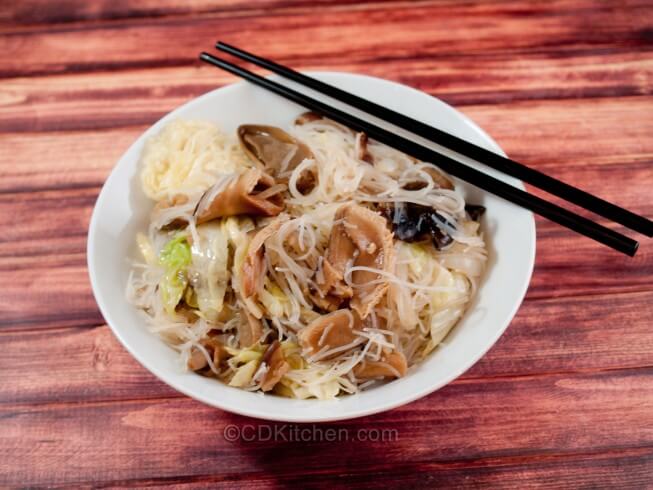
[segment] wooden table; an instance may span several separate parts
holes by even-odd
[[[399,81],[440,97],[476,120],[515,158],[650,217],[653,211],[653,4],[649,1],[458,2],[264,0],[260,2],[198,0],[94,1],[23,0],[0,5],[0,479],[0,486],[161,486],[170,484],[222,487],[324,486],[347,485],[398,487],[653,487],[653,246],[645,239],[636,258],[629,259],[539,218],[536,268],[528,296],[511,326],[491,352],[461,378],[428,397],[395,410],[367,418],[315,427],[337,429],[340,441],[268,439],[269,430],[294,430],[216,410],[178,394],[146,371],[118,344],[98,311],[87,278],[85,247],[89,216],[103,182],[122,152],[146,127],[179,104],[235,79],[196,61],[197,54],[219,38],[304,70],[323,69],[357,72]],[[224,430],[230,425],[262,432],[258,440],[227,441]],[[388,441],[361,440],[359,429],[370,439],[384,429]]]

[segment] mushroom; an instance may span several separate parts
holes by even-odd
[[[310,356],[314,355],[321,351],[327,351],[352,344],[358,337],[354,333],[354,328],[360,321],[352,311],[348,309],[341,309],[319,317],[313,321],[299,332],[298,339],[306,354]],[[328,359],[340,355],[343,351],[337,351],[323,358]]]
[[[267,225],[256,232],[253,237],[248,246],[247,252],[242,267],[241,292],[244,297],[247,298],[255,294],[263,282],[265,269],[264,254],[264,242],[271,236],[279,230],[282,225],[286,220],[286,216],[276,218]]]
[[[465,210],[467,214],[472,221],[479,221],[484,214],[486,209],[483,205],[465,204]]]
[[[286,182],[291,171],[306,159],[315,159],[309,147],[283,130],[273,126],[247,124],[239,126],[237,132],[241,146],[247,155],[264,170],[282,182]],[[309,190],[315,185],[315,175],[309,171],[304,171],[298,180],[297,188],[301,193]]]
[[[422,169],[422,170],[431,176],[435,184],[437,184],[440,188],[450,190],[454,190],[454,185],[452,181],[443,173],[434,167],[426,167]]]
[[[351,129],[332,120],[325,118],[318,114],[313,112],[304,112],[294,120],[296,125],[301,125],[312,122],[319,121],[324,124],[332,126],[340,130],[348,132],[354,135],[357,141],[357,158],[373,165],[374,161],[372,156],[367,149],[368,138],[366,133],[362,132],[357,133]]]
[[[387,353],[382,356],[381,360],[377,361],[372,361],[366,360],[354,367],[354,375],[359,379],[368,379],[386,377],[402,377],[406,374],[407,368],[407,362],[405,357],[401,352],[396,352]]]
[[[273,216],[279,214],[283,208],[283,200],[281,193],[286,187],[276,183],[274,178],[259,169],[252,168],[245,171],[224,187],[224,182],[220,181],[206,191],[199,200],[194,212],[197,225],[217,218],[245,214],[264,216]]]
[[[420,241],[430,237],[436,249],[440,250],[452,244],[453,239],[446,230],[445,225],[453,226],[441,215],[433,208],[412,203],[395,203],[392,205],[387,205],[382,208],[386,217],[391,224],[396,237],[402,241],[411,242]]]
[[[319,120],[323,119],[324,118],[320,115],[316,113],[310,111],[300,114],[295,120],[295,124],[297,125],[301,125]]]
[[[342,298],[332,294],[325,295],[324,297],[320,295],[320,293],[316,291],[312,291],[309,293],[312,302],[318,309],[329,312],[333,312],[337,310],[342,302]]]
[[[268,348],[264,354],[262,361],[268,365],[268,369],[261,383],[261,390],[265,392],[272,390],[274,387],[291,368],[290,364],[286,360],[280,342],[276,339]]]
[[[437,188],[449,190],[454,190],[454,184],[447,176],[433,166],[420,168],[420,170],[426,173],[431,177]],[[417,180],[406,183],[402,187],[403,189],[410,190],[418,190],[426,187],[427,183],[422,180]]]
[[[246,308],[242,308],[240,311],[241,320],[237,328],[239,335],[239,346],[242,348],[247,348],[252,346],[261,338],[263,331],[261,321],[249,313]]]
[[[369,153],[368,146],[368,138],[367,134],[363,132],[359,132],[356,136],[358,147],[357,158],[373,165],[374,161],[373,156]]]
[[[321,296],[339,298],[341,304],[346,298],[351,298],[350,305],[364,320],[387,291],[388,283],[378,272],[364,270],[355,270],[351,276],[352,287],[343,280],[348,266],[371,268],[390,273],[394,268],[394,251],[392,233],[388,230],[386,220],[376,212],[354,203],[349,203],[340,207],[335,214],[335,224],[332,229],[326,256],[323,262],[321,283],[319,284]]]
[[[294,229],[287,234],[284,241],[284,248],[293,252],[298,256],[302,256],[308,267],[314,270],[318,267],[318,254],[310,254],[306,255],[307,249],[300,242],[300,229]]]
[[[215,338],[210,338],[200,341],[200,343],[206,350],[211,357],[215,366],[219,366],[222,361],[225,360],[228,354],[221,342]],[[206,367],[208,364],[206,357],[202,351],[196,347],[191,350],[191,355],[188,361],[188,367],[193,371],[198,371]]]

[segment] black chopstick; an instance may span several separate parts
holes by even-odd
[[[343,90],[298,72],[290,68],[222,42],[217,42],[216,48],[239,58],[255,64],[370,114],[427,139],[432,142],[478,161],[483,164],[524,181],[549,193],[557,196],[597,214],[614,221],[649,237],[653,236],[653,221],[545,174],[453,135]]]
[[[469,183],[534,212],[555,222],[630,256],[634,256],[639,244],[630,238],[542,199],[514,187],[455,160],[409,140],[291,89],[271,80],[264,78],[238,66],[203,51],[200,56],[201,60],[234,74],[324,116],[358,131],[362,131],[374,139],[425,162],[434,162],[445,171]]]

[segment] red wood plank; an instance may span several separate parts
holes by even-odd
[[[645,191],[652,175],[646,173],[653,160],[653,140],[647,136],[653,133],[653,118],[640,117],[650,107],[653,111],[653,97],[590,99],[579,101],[546,101],[463,107],[463,111],[479,122],[504,148],[510,155],[527,163],[544,168],[552,175],[568,179],[574,184],[601,195],[605,194],[604,187],[608,187],[612,198],[624,205],[639,205],[646,207],[648,195]],[[103,131],[63,131],[39,133],[0,134],[0,145],[11,157],[0,160],[0,192],[40,190],[86,186],[100,186],[119,157],[146,127],[137,126]],[[521,129],[518,135],[507,121],[515,120]],[[57,155],[57,162],[42,157],[45,153]],[[122,105],[103,103],[108,112],[112,109]],[[63,106],[52,113],[59,120]],[[102,116],[103,120],[111,120],[111,113],[105,112]],[[636,197],[637,203],[627,202],[631,195]],[[76,105],[83,107],[82,100],[76,100]],[[86,112],[84,117],[92,118],[91,112]],[[614,121],[625,121],[629,123],[619,125]],[[631,164],[635,176],[625,164]],[[132,100],[125,107],[134,106]],[[608,178],[602,172],[612,173]]]
[[[488,56],[482,54],[436,60],[407,58],[389,64],[384,62],[352,62],[348,60],[314,60],[298,64],[295,68],[307,70],[336,70],[362,73],[398,81],[420,89],[457,105],[486,104],[502,104],[497,107],[469,109],[507,133],[506,138],[515,138],[514,126],[509,125],[510,121],[518,120],[523,131],[529,131],[535,122],[558,128],[558,123],[585,121],[597,131],[614,127],[615,99],[602,100],[598,108],[575,101],[558,103],[550,114],[538,114],[541,104],[515,105],[518,100],[607,97],[630,95],[650,95],[653,91],[653,58],[650,52],[624,52],[607,55],[580,55],[560,58],[552,53],[515,56],[511,54]],[[33,131],[113,128],[119,126],[150,123],[183,102],[218,86],[236,81],[234,77],[208,66],[195,66],[9,79],[0,80],[0,131]],[[619,115],[620,119],[638,121],[630,131],[644,133],[650,124],[650,118],[641,118],[641,112],[630,114],[641,104],[650,105],[650,99],[621,99],[627,114]],[[524,111],[533,108],[535,118],[524,117]],[[549,135],[545,126],[538,129]],[[501,113],[507,102],[511,107]],[[619,131],[612,139],[624,132]]]
[[[653,292],[545,300],[526,300],[517,316],[495,347],[465,375],[463,379],[616,369],[626,369],[653,366],[653,332],[650,328],[650,319],[653,314]],[[95,400],[125,400],[179,395],[147,372],[122,347],[106,325],[93,328],[55,328],[44,330],[37,326],[0,334],[4,354],[0,358],[0,403],[91,402]],[[48,374],[44,376],[26,375],[37,365],[48,366]],[[54,314],[43,322],[49,325],[63,322]],[[91,322],[94,315],[79,316]]]
[[[200,15],[209,13],[217,15],[243,15],[249,12],[267,12],[318,6],[323,9],[330,7],[340,7],[352,4],[360,6],[366,3],[354,0],[276,0],[259,0],[255,2],[239,0],[196,0],[181,2],[174,0],[142,0],[136,3],[128,0],[114,0],[108,3],[95,4],[77,0],[69,0],[61,4],[53,4],[45,0],[23,0],[0,11],[0,22],[27,24],[42,23],[55,24],[53,23],[125,18],[182,15]],[[380,3],[378,0],[368,3]]]
[[[528,9],[513,4],[458,4],[421,3],[412,8],[397,9],[393,4],[380,4],[368,9],[347,11],[327,10],[315,16],[313,11],[296,14],[286,13],[233,17],[210,16],[152,19],[54,27],[5,29],[5,34],[0,36],[0,76],[123,68],[188,65],[195,62],[197,54],[213,45],[216,35],[266,56],[293,63],[300,59],[320,59],[325,63],[344,57],[341,40],[346,40],[347,58],[352,61],[375,59],[395,60],[410,56],[439,58],[482,53],[507,52],[517,54],[527,50],[556,50],[561,54],[581,51],[599,53],[619,49],[649,46],[652,14],[647,1],[632,1],[628,8],[615,9],[599,1],[580,0],[572,4],[560,0],[535,4]]]
[[[636,448],[649,448],[653,443],[653,370],[640,370],[584,375],[469,381],[452,385],[420,401],[387,413],[327,426],[349,434],[347,443],[270,441],[228,442],[221,435],[228,424],[252,424],[252,430],[271,430],[284,424],[269,424],[228,414],[202,405],[187,398],[117,403],[10,406],[0,407],[2,422],[0,454],[2,481],[8,485],[70,484],[87,481],[107,481],[194,476],[217,473],[242,477],[252,473],[286,476],[326,472],[337,474],[345,468],[390,467],[394,465],[466,461],[482,458],[599,452]],[[358,430],[397,429],[397,441],[371,442],[358,437]],[[277,430],[293,431],[292,427]]]
[[[312,488],[332,488],[345,485],[349,487],[377,489],[381,481],[384,488],[394,489],[417,488],[516,488],[520,489],[563,488],[647,488],[653,468],[653,452],[650,448],[596,454],[525,458],[490,458],[467,462],[447,463],[423,463],[375,467],[349,468],[337,472],[327,471],[308,474],[284,475],[267,472],[247,475],[247,487],[256,489],[298,486],[305,486],[308,480]],[[112,482],[108,484],[108,488],[140,487],[157,488],[173,485],[177,488],[232,488],[236,482],[241,483],[244,475],[224,474],[194,477],[180,477]]]

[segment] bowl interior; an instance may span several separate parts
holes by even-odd
[[[302,422],[337,420],[372,414],[412,401],[441,387],[463,373],[493,345],[508,325],[522,301],[532,273],[535,249],[535,225],[531,213],[459,181],[458,185],[470,203],[482,204],[488,208],[482,223],[490,254],[487,271],[476,296],[467,313],[442,344],[426,361],[412,369],[406,377],[355,395],[332,401],[294,400],[252,393],[229,387],[215,380],[180,371],[175,352],[147,330],[136,310],[126,301],[124,293],[131,261],[137,254],[134,237],[137,231],[145,229],[152,205],[140,188],[138,161],[145,140],[174,118],[210,120],[229,133],[242,123],[261,123],[287,127],[303,108],[244,82],[213,91],[195,99],[167,115],[145,132],[123,155],[103,187],[93,212],[88,239],[88,266],[94,295],[107,322],[127,350],[144,366],[162,380],[181,392],[206,403],[235,413],[272,420]],[[319,72],[311,75],[435,126],[498,153],[503,153],[494,141],[464,115],[437,99],[403,85],[376,78],[345,73]],[[488,169],[481,169],[511,184],[523,188],[521,182]]]

